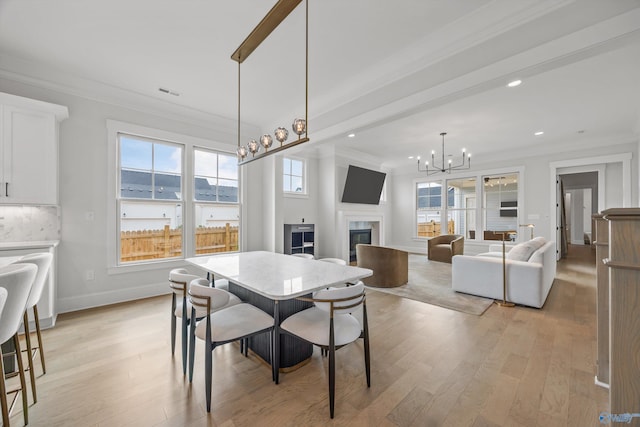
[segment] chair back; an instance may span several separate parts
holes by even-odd
[[[190,283],[189,294],[191,303],[197,311],[205,311],[206,313],[210,313],[219,309],[225,306],[229,303],[230,297],[229,292],[209,286],[209,282],[205,279],[195,279]]]
[[[3,309],[6,302],[8,293],[6,289],[0,287],[0,316],[1,314]]]
[[[0,269],[0,287],[6,289],[7,293],[7,297],[4,308],[0,314],[0,343],[6,342],[17,332],[23,317],[25,311],[28,298],[38,269],[35,264],[11,264]]]
[[[189,274],[187,270],[183,268],[178,268],[170,271],[169,278],[169,285],[172,290],[174,294],[180,295],[186,297],[188,290],[188,284],[197,279],[200,279],[200,277],[195,275]]]
[[[38,270],[28,299],[26,307],[30,308],[36,305],[40,299],[46,282],[53,258],[53,254],[47,252],[43,253],[37,253],[26,255],[14,263],[19,263],[23,264],[26,263],[35,264]]]
[[[335,314],[348,314],[356,311],[361,305],[365,303],[365,292],[363,283],[360,281],[356,284],[351,286],[339,288],[332,288],[321,290],[316,292],[313,299],[317,308]]]

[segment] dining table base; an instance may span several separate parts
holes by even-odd
[[[258,308],[271,315],[280,323],[288,317],[313,305],[312,303],[295,299],[283,300],[272,300],[233,283],[229,281],[229,291],[237,296],[242,300]],[[313,345],[294,337],[287,335],[280,336],[280,371],[285,372],[294,370],[305,364],[311,358],[313,351]],[[249,338],[249,348],[266,362],[271,364],[270,345],[270,334],[262,334]]]

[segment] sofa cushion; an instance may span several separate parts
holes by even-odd
[[[512,260],[523,261],[528,261],[531,256],[540,246],[538,246],[538,242],[527,241],[516,245],[506,254],[506,259]]]

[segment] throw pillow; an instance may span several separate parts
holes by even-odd
[[[528,241],[515,245],[506,255],[506,259],[521,261],[528,261],[533,253],[537,248],[535,243]]]
[[[536,247],[536,250],[542,247],[546,242],[545,238],[541,236],[531,239],[529,242],[533,243]]]

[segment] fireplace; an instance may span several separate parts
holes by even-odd
[[[350,247],[349,256],[349,261],[352,262],[356,261],[356,244],[371,244],[371,238],[372,236],[371,229],[353,229],[349,231],[349,249]]]

